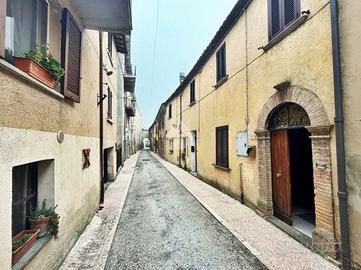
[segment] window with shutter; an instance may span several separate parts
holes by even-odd
[[[108,33],[108,50],[110,57],[112,57],[112,53],[113,49],[112,42],[113,35],[110,33]]]
[[[229,159],[228,155],[229,155],[228,134],[228,126],[224,126],[222,127],[217,127],[216,130],[216,165],[227,169],[229,168]]]
[[[299,0],[269,0],[269,39],[271,40],[281,32],[296,19],[300,16],[300,5]]]
[[[62,89],[64,96],[69,98],[76,102],[80,102],[80,74],[81,52],[81,42],[82,34],[81,29],[76,22],[67,9],[64,9],[62,16],[62,42],[61,46],[62,50],[62,65],[65,70],[65,74],[62,80]]]
[[[218,82],[225,77],[226,77],[226,48],[224,43],[221,48],[217,51],[216,58],[216,68],[217,82]]]
[[[4,57],[5,55],[5,34],[6,16],[6,1],[0,1],[0,57]]]
[[[108,120],[112,120],[112,92],[110,88],[108,86]]]
[[[169,104],[168,111],[168,118],[171,118],[172,116],[172,104]]]
[[[190,85],[190,103],[191,103],[195,102],[195,80],[193,80]]]

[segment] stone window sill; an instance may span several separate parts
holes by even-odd
[[[228,79],[228,75],[226,75],[226,76],[219,80],[216,84],[217,85],[212,86],[216,89],[218,88],[225,83]]]
[[[29,249],[27,253],[24,254],[16,264],[12,266],[11,270],[20,270],[24,268],[40,251],[51,239],[54,236],[51,234],[47,234],[41,238],[36,240],[33,246]]]
[[[216,164],[211,164],[217,169],[222,170],[228,172],[232,171],[231,170],[230,168],[226,168],[222,166],[220,166]]]
[[[113,120],[111,118],[107,118],[107,122],[110,124],[113,124]]]
[[[26,81],[30,83],[38,89],[39,89],[52,96],[61,99],[65,99],[65,97],[61,94],[55,90],[45,85],[39,81],[29,75],[16,67],[13,65],[2,59],[0,59],[0,69],[6,70],[7,71],[15,75],[21,79]]]
[[[296,30],[297,29],[302,25],[304,24],[304,23],[308,18],[308,14],[304,14],[297,19],[290,25],[286,28],[280,33],[276,36],[272,38],[267,45],[261,47],[260,49],[262,49],[266,52],[279,43],[286,37]]]
[[[192,101],[189,105],[189,107],[191,107],[195,105],[196,103],[196,101]]]

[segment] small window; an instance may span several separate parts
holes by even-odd
[[[190,102],[191,104],[195,102],[196,98],[195,100],[195,80],[193,80],[190,85]]]
[[[217,82],[218,82],[224,78],[226,77],[226,47],[224,43],[221,48],[217,51],[216,58],[217,64],[216,62],[217,74]]]
[[[173,139],[170,139],[169,142],[169,153],[172,154],[173,152],[174,143]]]
[[[35,48],[36,45],[46,44],[48,41],[47,32],[48,34],[48,3],[44,0],[8,0],[6,3],[5,41],[5,52],[7,60],[12,60],[12,56],[19,57],[25,57],[25,52]]]
[[[228,126],[224,126],[222,127],[217,127],[216,130],[216,165],[227,169],[229,168],[229,159],[228,154],[229,156],[228,136]]]
[[[289,25],[300,16],[300,5],[299,0],[269,0],[269,40],[273,39],[276,36],[281,32]]]
[[[113,45],[112,47],[113,44],[112,41],[113,35],[110,33],[108,33],[108,51],[111,58],[112,56]]]
[[[112,120],[112,92],[110,88],[108,86],[108,120]]]
[[[14,236],[23,230],[28,229],[27,218],[32,210],[36,209],[37,205],[38,196],[37,192],[38,188],[38,163],[32,163],[24,165],[18,166],[13,168],[12,193],[12,235]]]
[[[168,111],[168,118],[172,118],[172,104],[169,104]]]

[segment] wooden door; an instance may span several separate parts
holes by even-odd
[[[272,187],[273,201],[274,215],[290,225],[292,225],[292,209],[291,186],[289,145],[288,130],[279,130],[271,132],[271,147],[272,169]]]

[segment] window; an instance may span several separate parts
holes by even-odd
[[[25,57],[24,53],[32,49],[34,49],[37,44],[46,44],[48,41],[48,3],[44,0],[8,0],[6,7],[5,39],[5,49],[6,59],[11,61],[13,56],[18,57]]]
[[[112,56],[112,48],[113,50],[112,45],[113,45],[112,42],[113,35],[110,33],[108,33],[108,51],[111,58]]]
[[[173,139],[170,139],[169,142],[169,153],[172,154],[173,153],[173,149],[174,143]]]
[[[216,62],[217,74],[217,82],[218,82],[224,78],[226,77],[226,47],[224,43],[221,48],[217,51],[216,58],[217,64]]]
[[[228,145],[228,126],[224,126],[222,127],[217,127],[216,130],[216,165],[227,169],[229,168],[229,161],[228,156],[229,152]]]
[[[168,118],[172,118],[172,104],[169,104],[168,111]]]
[[[108,120],[112,120],[112,92],[110,88],[108,86]]]
[[[37,207],[37,200],[38,178],[38,163],[32,163],[24,165],[18,166],[13,168],[12,193],[12,235],[14,236],[20,232],[28,227],[27,220],[27,216],[30,216],[30,211]]]
[[[195,100],[195,80],[193,80],[190,85],[190,102],[191,104],[195,102],[196,98]]]
[[[296,19],[300,16],[300,7],[299,0],[269,0],[269,38],[270,40],[276,36],[281,32]]]
[[[76,102],[80,102],[80,75],[81,53],[81,41],[82,33],[76,22],[67,9],[64,9],[62,16],[62,30],[61,45],[62,57],[61,61],[62,65],[65,70],[65,74],[62,78],[62,89],[64,96],[69,98]]]

